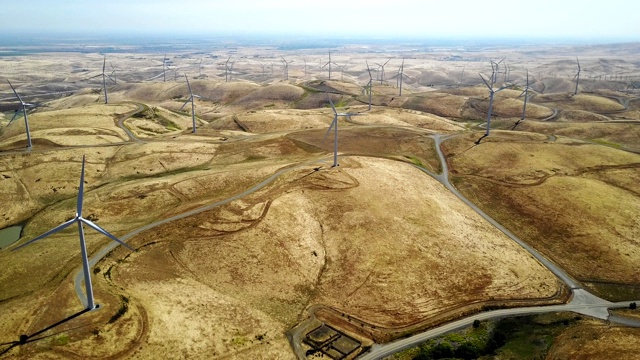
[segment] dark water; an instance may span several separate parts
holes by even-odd
[[[22,229],[22,226],[18,225],[17,226],[13,226],[0,230],[0,249],[4,248],[12,244],[17,241],[20,237]]]

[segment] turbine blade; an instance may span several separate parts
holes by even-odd
[[[18,94],[15,89],[12,85],[8,79],[7,81],[9,84],[16,97],[17,97],[21,104],[25,104],[24,103],[21,98]]]
[[[183,111],[182,110],[190,101],[192,101],[192,98],[191,98],[188,100],[180,107],[179,111]]]
[[[76,217],[46,232],[27,242],[13,249],[12,251],[15,251],[24,247],[28,245],[44,238],[52,234],[60,231],[66,228],[76,222],[78,218]]]
[[[85,162],[85,155],[83,155],[82,164],[82,169],[80,183],[77,200],[77,216],[82,216],[83,200],[84,184]]]
[[[192,88],[191,90],[190,84],[188,80],[187,76],[185,73],[185,78],[187,83],[188,89],[191,96],[192,97],[193,97]]]
[[[337,114],[336,114],[325,135],[323,138],[322,142],[323,144],[329,134],[336,123],[338,118]]]
[[[334,114],[336,114],[337,117],[337,111],[330,97],[330,96],[327,95],[328,98],[331,106],[333,110]]]
[[[14,114],[14,115],[10,121],[7,125],[7,126],[16,119],[21,112],[25,110],[16,110]]]
[[[491,90],[493,90],[491,86],[489,84],[481,74],[479,74],[480,77],[487,87]]]
[[[129,249],[133,251],[136,251],[133,248],[124,242],[108,232],[89,220],[82,218],[80,218],[80,220],[90,227],[124,246]]]

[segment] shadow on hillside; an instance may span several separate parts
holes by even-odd
[[[63,324],[68,322],[85,313],[89,311],[89,309],[85,309],[71,315],[66,318],[35,332],[30,335],[24,334],[20,335],[17,341],[13,341],[2,343],[0,343],[0,346],[8,346],[8,347],[0,351],[0,356],[5,354],[15,347],[23,345],[32,342],[44,339],[59,334],[56,333],[44,336],[38,336]]]

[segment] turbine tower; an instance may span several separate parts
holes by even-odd
[[[574,77],[574,80],[576,80],[574,95],[577,95],[578,91],[578,87],[580,78],[581,68],[578,58],[576,57],[577,64],[578,68],[578,72],[577,73]]]
[[[484,136],[482,137],[486,137],[489,136],[490,132],[492,109],[494,98],[495,93],[496,93],[505,89],[509,87],[510,86],[503,86],[497,89],[498,90],[494,89],[494,83],[489,84],[481,74],[479,74],[480,77],[490,91],[490,101],[489,103],[488,114],[486,132]],[[494,73],[495,75],[495,70]]]
[[[283,64],[283,70],[285,78],[285,80],[287,80],[289,79],[288,68],[289,63],[294,62],[292,61],[287,62],[284,57],[281,56]]]
[[[231,56],[230,56],[225,63],[225,82],[227,82],[229,81],[231,76],[230,75],[230,71],[229,62],[231,58]]]
[[[380,76],[380,84],[382,85],[384,80],[384,76],[385,72],[384,68],[386,64],[390,61],[390,59],[385,62],[386,63],[381,64],[375,63],[378,67],[378,73]]]
[[[192,114],[192,126],[193,128],[192,133],[196,133],[196,126],[195,109],[194,98],[202,98],[198,95],[194,95],[186,74],[185,73],[185,77],[187,84],[190,96],[188,100],[183,104],[179,110],[181,111],[189,102],[191,102]]]
[[[331,59],[331,53],[329,50],[329,61],[320,67],[322,68],[326,67],[328,64],[328,69],[329,75],[328,80],[331,80],[331,65],[334,64]]]
[[[526,76],[526,85],[523,91],[518,97],[518,98],[524,96],[524,102],[522,115],[520,120],[517,121],[516,125],[518,125],[521,121],[525,120],[526,114],[526,108],[528,99],[529,83],[529,76],[528,71],[527,69]]]
[[[163,67],[163,82],[166,82],[166,70],[167,66],[166,65],[166,61],[167,57],[165,52],[162,63]]]
[[[93,291],[91,281],[88,256],[85,241],[83,225],[90,227],[133,251],[134,249],[96,224],[82,216],[83,204],[84,174],[85,162],[85,158],[83,155],[81,178],[78,193],[76,214],[75,217],[14,249],[14,251],[24,247],[39,240],[64,229],[77,222],[79,235],[84,278],[86,293],[86,310],[92,310],[98,307],[94,301]]]
[[[404,68],[404,60],[403,58],[401,66],[399,67],[398,72],[396,76],[397,80],[397,85],[399,88],[399,96],[403,96],[402,95],[403,77],[407,77],[407,78],[411,79],[408,75],[404,74],[403,70]]]
[[[21,109],[15,113],[9,124],[16,118],[20,111],[22,111],[25,123],[26,132],[27,138],[27,144],[28,142],[27,148],[30,149],[32,148],[32,143],[29,126],[27,112],[27,107],[35,107],[35,104],[25,103],[22,99],[18,94],[15,89],[12,85],[9,80],[7,80],[13,92],[20,103]]]
[[[367,85],[366,84],[365,89],[368,88],[369,95],[369,99],[368,110],[371,110],[372,104],[372,84],[373,82],[370,68],[367,61],[366,62],[367,70],[369,77],[369,81]]]
[[[354,116],[362,115],[358,113],[338,113],[331,99],[327,93],[326,94],[331,106],[334,113],[334,118],[328,130],[323,139],[323,143],[333,128],[334,130],[334,161],[332,167],[340,166],[337,161],[338,145],[338,117],[342,116],[350,118]]]

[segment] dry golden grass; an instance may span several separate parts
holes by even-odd
[[[597,113],[604,113],[615,112],[624,110],[624,108],[618,101],[608,98],[600,96],[580,93],[576,95],[572,93],[556,93],[554,94],[542,94],[534,97],[532,101],[539,104],[550,107],[561,108],[565,110],[576,110],[587,111]]]
[[[139,350],[139,357],[150,357],[170,345],[175,352],[188,354],[214,353],[221,355],[253,351],[284,357],[290,352],[282,333],[299,321],[305,307],[311,304],[323,304],[382,326],[407,325],[470,301],[545,298],[558,292],[558,281],[537,262],[502,234],[488,225],[436,182],[412,167],[392,161],[350,157],[339,169],[315,171],[309,166],[287,175],[268,188],[229,205],[162,226],[132,240],[135,245],[149,244],[123,262],[113,263],[112,278],[149,316],[149,345]],[[424,204],[423,208],[402,207],[408,201]]]
[[[466,97],[441,93],[426,93],[419,96],[411,98],[404,103],[403,107],[407,109],[411,109],[433,114],[444,117],[451,118],[462,118],[466,115],[465,111],[468,107],[467,102],[469,98]]]
[[[640,280],[634,264],[640,261],[640,253],[637,240],[640,236],[640,219],[636,215],[640,210],[640,187],[630,181],[610,181],[616,175],[607,175],[612,171],[627,171],[638,177],[640,163],[637,155],[601,146],[582,143],[562,138],[553,143],[540,135],[521,133],[506,133],[495,131],[478,146],[472,144],[480,134],[471,134],[448,140],[444,145],[456,186],[498,221],[551,258],[578,279],[637,284]]]
[[[76,108],[37,112],[29,116],[29,124],[32,138],[34,142],[46,141],[50,145],[68,146],[89,145],[99,145],[122,142],[128,139],[126,133],[115,125],[120,115],[136,109],[135,105],[127,104],[112,105],[92,104]],[[4,130],[0,139],[0,147],[7,149],[13,147],[19,142],[25,142],[26,137],[24,125],[24,121],[14,121],[9,128]]]
[[[577,327],[573,327],[563,332],[550,348],[547,358],[560,359],[592,359],[596,360],[600,359],[604,360],[611,359],[612,356],[619,359],[640,359],[640,344],[637,340],[640,335],[640,329],[617,327],[595,323],[592,325],[582,325]]]
[[[578,139],[593,141],[614,147],[621,147],[640,151],[640,128],[637,124],[621,123],[583,123],[522,121],[518,126],[516,130],[528,132],[534,132],[549,135],[555,135]],[[492,128],[509,129],[513,128],[515,121],[502,121],[496,119],[492,124]]]

